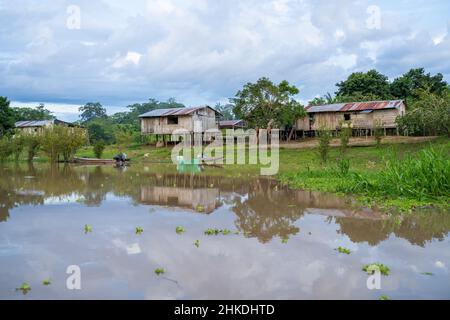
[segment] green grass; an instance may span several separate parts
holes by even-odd
[[[450,159],[446,158],[443,150],[435,150],[433,147],[419,151],[415,156],[409,155],[403,159],[393,158],[386,161],[383,169],[374,177],[367,175],[355,173],[350,178],[343,181],[337,190],[349,193],[368,194],[372,194],[376,196],[402,196],[421,200],[428,199],[437,199],[441,197],[447,197],[450,193]]]

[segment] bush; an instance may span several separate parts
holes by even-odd
[[[40,142],[43,152],[47,154],[51,162],[57,162],[61,155],[66,162],[71,159],[79,148],[86,144],[87,140],[86,130],[82,128],[72,127],[55,126],[53,127],[44,129],[42,134],[40,136]]]
[[[346,151],[348,147],[349,141],[352,131],[352,124],[350,123],[342,123],[341,125],[340,140],[340,144],[341,152],[343,155]]]
[[[124,126],[120,127],[119,127],[115,133],[115,139],[117,144],[119,148],[119,150],[122,150],[133,143],[134,139],[134,133],[132,129]]]
[[[25,134],[19,133],[14,134],[10,139],[11,148],[13,157],[14,157],[14,161],[19,161],[21,155],[26,145],[26,139],[24,135]]]
[[[450,94],[439,96],[425,92],[421,92],[419,100],[412,103],[411,108],[404,116],[397,117],[396,121],[400,133],[404,135],[420,136],[431,135],[445,135],[450,137]]]
[[[0,138],[0,161],[3,162],[9,158],[13,152],[11,145],[10,138],[10,137],[5,135],[1,137]]]
[[[93,147],[93,150],[96,158],[101,158],[104,150],[106,146],[105,142],[102,140],[96,141]]]
[[[331,132],[322,127],[317,132],[319,138],[318,153],[323,164],[327,161],[330,147],[330,143],[332,138]]]
[[[32,161],[40,147],[40,138],[38,135],[34,134],[28,134],[26,135],[25,136],[25,143],[27,150],[27,159],[28,161]]]
[[[381,141],[383,137],[384,133],[384,128],[383,130],[382,122],[379,120],[374,120],[373,125],[373,131],[376,143],[376,146],[379,148],[381,145]]]

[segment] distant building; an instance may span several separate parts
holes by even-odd
[[[389,100],[387,101],[374,101],[364,102],[342,103],[317,106],[309,106],[305,108],[307,112],[307,117],[297,120],[296,129],[302,133],[299,135],[314,135],[319,128],[324,128],[328,130],[338,131],[345,125],[349,125],[355,130],[361,130],[369,134],[373,131],[375,123],[381,127],[388,133],[397,133],[397,125],[395,121],[398,116],[403,116],[406,111],[406,105],[404,101],[400,100]]]
[[[25,133],[38,133],[42,132],[43,129],[55,126],[75,127],[77,125],[67,122],[56,119],[52,119],[54,120],[37,120],[23,121],[19,121],[15,123],[15,127]]]
[[[247,127],[246,122],[242,120],[224,120],[219,122],[219,129],[242,129]]]
[[[177,129],[182,129],[186,130],[190,133],[197,132],[204,132],[210,129],[218,129],[219,119],[221,114],[209,106],[202,106],[198,107],[180,108],[158,109],[143,114],[139,116],[141,123],[141,134],[146,135],[152,134],[159,135],[168,135]]]

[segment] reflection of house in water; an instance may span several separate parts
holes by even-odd
[[[154,186],[149,185],[147,186],[141,186],[141,202],[145,204],[159,205],[164,206],[176,207],[193,210],[199,212],[206,213],[210,213],[219,207],[218,199],[220,194],[219,189],[215,188],[182,188],[176,187]]]

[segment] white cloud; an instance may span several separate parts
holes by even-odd
[[[139,65],[140,60],[142,55],[136,52],[130,51],[128,51],[125,57],[121,57],[116,60],[113,65],[114,68],[122,68],[125,66],[130,64]]]
[[[355,54],[340,54],[332,56],[324,63],[334,66],[339,67],[345,70],[348,70],[356,66],[358,56]]]
[[[88,101],[100,101],[107,105],[124,105],[153,97],[159,99],[175,98],[189,105],[211,103],[229,98],[248,81],[254,81],[263,75],[278,81],[285,79],[301,88],[300,99],[307,100],[319,93],[334,92],[336,83],[352,72],[375,68],[393,78],[413,67],[425,67],[428,72],[441,72],[448,80],[450,69],[450,38],[442,33],[449,19],[444,19],[448,5],[446,1],[436,1],[432,7],[435,13],[433,21],[422,18],[423,4],[397,3],[364,0],[331,2],[323,0],[250,0],[243,2],[235,0],[197,1],[169,0],[140,0],[125,4],[117,0],[88,2],[80,1],[82,23],[80,30],[69,30],[65,27],[67,17],[66,8],[71,2],[64,0],[54,3],[25,0],[19,4],[3,4],[1,15],[6,20],[14,23],[0,25],[0,41],[2,45],[0,56],[0,94],[19,101],[75,101],[82,104]],[[381,29],[366,29],[367,9],[373,3],[381,8]],[[411,16],[420,18],[411,25]]]

